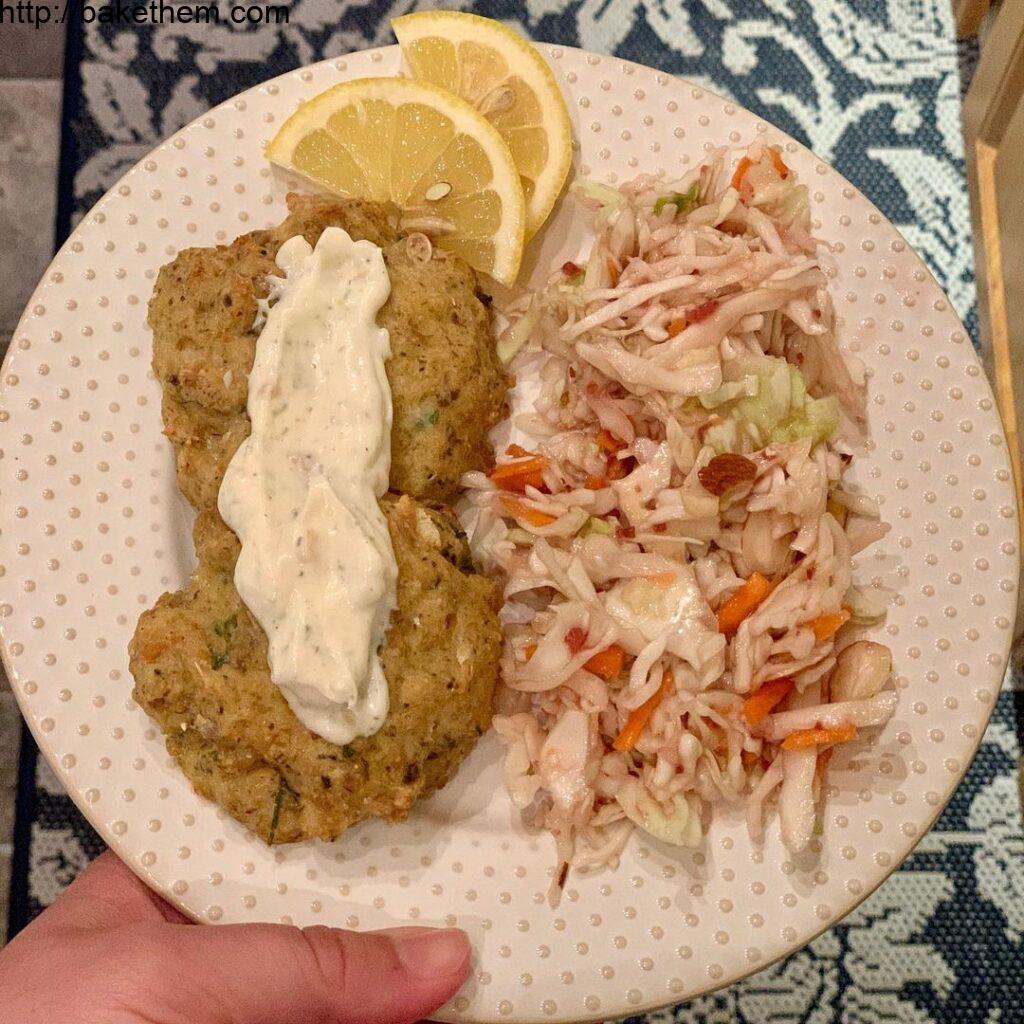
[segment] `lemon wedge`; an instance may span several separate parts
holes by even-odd
[[[434,86],[402,78],[367,78],[342,83],[301,104],[266,147],[267,159],[340,196],[395,202],[402,210],[405,229],[425,231],[440,246],[464,258],[474,268],[508,285],[515,281],[524,244],[525,204],[515,163],[500,133],[469,103]]]
[[[451,11],[421,11],[394,19],[392,26],[412,78],[455,93],[475,107],[499,131],[509,147],[518,168],[527,205],[526,234],[531,237],[550,214],[572,165],[571,128],[567,107],[553,73],[538,51],[518,34],[497,21],[470,14]]]

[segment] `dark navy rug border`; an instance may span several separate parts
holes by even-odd
[[[39,751],[28,727],[23,722],[19,755],[14,829],[12,839],[12,852],[7,935],[8,941],[28,924],[32,917],[29,896],[29,862],[33,824],[37,818],[38,800],[36,785],[36,769]],[[54,252],[59,248],[70,233],[74,209],[74,178],[77,167],[77,146],[74,133],[68,129],[79,110],[81,98],[81,79],[80,66],[84,45],[80,26],[75,19],[70,19],[65,35],[59,157],[56,209],[54,227]]]
[[[35,817],[36,803],[35,770],[38,757],[38,750],[28,728],[23,723],[21,731],[14,830],[12,840],[12,851],[7,930],[7,940],[11,939],[29,922],[28,878],[32,823]]]

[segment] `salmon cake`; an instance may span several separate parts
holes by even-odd
[[[196,788],[269,843],[285,843],[312,837],[329,840],[366,817],[402,820],[415,802],[446,784],[490,723],[492,693],[502,646],[496,613],[501,601],[495,584],[475,572],[466,541],[450,511],[405,497],[387,496],[383,503],[398,567],[397,604],[380,657],[390,692],[390,710],[380,731],[338,747],[311,732],[299,721],[269,674],[266,635],[237,595],[231,574],[240,548],[236,536],[212,513],[199,516],[194,530],[199,566],[185,591],[165,595],[141,618],[129,651],[135,699],[166,733],[168,750]]]
[[[275,228],[242,236],[230,245],[183,251],[159,273],[149,310],[154,371],[162,386],[164,431],[174,446],[180,490],[197,512],[194,535],[198,566],[184,591],[165,595],[141,617],[129,650],[135,700],[162,726],[170,753],[200,794],[216,802],[269,843],[332,838],[367,817],[401,820],[416,801],[447,783],[490,722],[501,644],[498,588],[475,570],[455,515],[442,503],[456,498],[461,475],[492,462],[487,432],[503,415],[509,382],[494,352],[489,313],[472,270],[456,257],[410,244],[398,234],[396,209],[384,204],[290,195],[288,217]],[[249,436],[248,386],[261,320],[281,245],[300,234],[313,246],[328,226],[381,246],[390,279],[390,295],[377,320],[389,330],[391,355],[386,368],[392,399],[390,490],[381,501],[398,569],[396,603],[380,655],[391,706],[379,732],[338,746],[305,727],[271,679],[266,634],[240,598],[232,577],[241,546],[216,509],[221,482],[237,447]]]
[[[327,226],[343,227],[354,239],[367,239],[383,248],[392,290],[378,320],[390,333],[391,357],[386,368],[392,392],[391,488],[411,496],[451,502],[464,472],[486,468],[491,459],[487,433],[503,418],[509,381],[496,355],[487,307],[481,299],[475,274],[462,260],[435,248],[427,261],[417,257],[397,230],[397,211],[386,204],[289,195],[289,216],[277,227],[244,235],[228,246],[185,249],[159,272],[148,312],[153,336],[153,369],[162,386],[165,433],[175,448],[180,489],[196,510],[215,510],[220,479],[235,451],[250,431],[246,410],[248,374],[255,354],[261,301],[269,294],[268,278],[280,274],[274,259],[284,241],[301,234],[313,245]]]

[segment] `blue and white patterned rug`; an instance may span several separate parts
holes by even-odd
[[[681,75],[731,97],[798,137],[866,192],[922,253],[974,334],[974,289],[959,110],[962,77],[969,75],[975,54],[955,45],[948,0],[525,0],[480,0],[462,6],[509,21],[534,38],[611,53]],[[660,1022],[891,1022],[985,1024],[1024,1021],[1024,857],[1018,769],[1024,721],[1024,694],[1007,689],[967,778],[940,820],[902,869],[845,921],[805,949],[740,984],[649,1019]],[[216,103],[266,78],[307,62],[390,41],[389,18],[419,5],[403,0],[291,0],[288,26],[253,30],[211,26],[73,27],[69,35],[59,227],[62,232],[153,145]],[[49,903],[102,846],[27,742],[23,757],[12,905],[15,929]]]

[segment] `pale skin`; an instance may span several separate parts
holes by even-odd
[[[470,970],[470,946],[462,931],[404,928],[362,934],[323,927],[300,928],[266,924],[195,926],[148,888],[109,852],[88,867],[69,889],[0,953],[0,1022],[27,1024],[331,1024],[403,1024],[427,1016],[460,989]]]

